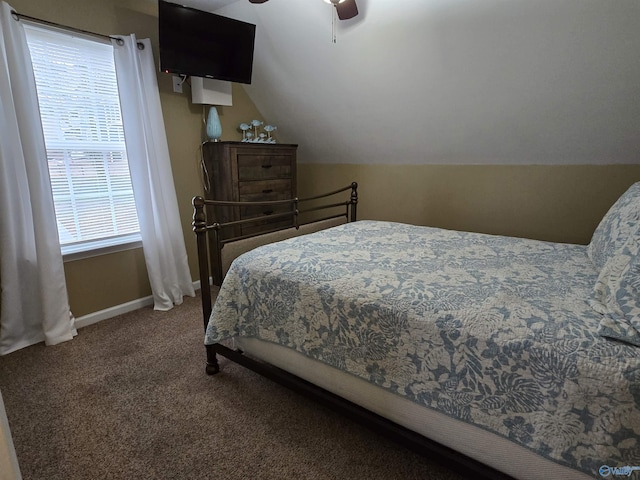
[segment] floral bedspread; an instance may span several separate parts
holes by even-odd
[[[221,288],[204,340],[208,345],[232,336],[255,337],[291,348],[310,357],[350,373],[426,407],[501,435],[551,460],[598,477],[600,466],[640,465],[640,348],[600,337],[597,333],[601,316],[586,303],[598,275],[587,256],[586,246],[545,242],[383,222],[360,221],[252,250],[235,260]]]

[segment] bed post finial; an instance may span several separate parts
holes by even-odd
[[[350,200],[351,210],[351,215],[350,222],[355,222],[357,219],[357,210],[358,196],[357,189],[358,185],[357,182],[352,182],[351,187],[351,196]]]
[[[300,198],[296,197],[293,200],[293,210],[294,226],[297,231],[300,227],[299,222],[299,199]]]
[[[204,212],[204,206],[205,202],[203,196],[196,196],[192,198],[192,205],[194,206],[193,223],[192,221],[193,230],[197,233],[199,228],[206,226],[206,218]]]

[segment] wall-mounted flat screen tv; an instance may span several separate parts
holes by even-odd
[[[165,72],[191,76],[210,78],[247,84],[251,84],[255,35],[255,25],[207,12],[159,0],[159,45],[160,69]]]

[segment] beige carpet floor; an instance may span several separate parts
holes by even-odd
[[[211,378],[204,373],[203,329],[198,298],[190,298],[170,312],[157,312],[147,308],[119,316],[82,329],[74,340],[54,347],[36,345],[0,358],[0,390],[3,395],[23,478],[49,480],[103,479],[222,479],[417,479],[454,480],[460,477],[334,413],[237,365],[221,359],[222,373]]]

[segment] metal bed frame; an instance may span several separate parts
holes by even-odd
[[[240,202],[207,200],[200,196],[194,197],[193,229],[196,235],[202,300],[202,309],[205,331],[207,327],[212,308],[210,285],[211,275],[214,285],[221,285],[223,277],[221,250],[226,244],[258,235],[223,236],[222,231],[243,225],[249,225],[265,219],[260,217],[221,223],[216,222],[210,223],[207,219],[207,207],[212,207],[268,206],[272,207],[290,205],[290,211],[270,215],[271,219],[292,219],[292,225],[263,232],[260,235],[313,224],[325,220],[344,218],[349,222],[356,221],[358,197],[356,182],[349,186],[325,194],[307,198],[265,202]],[[220,367],[217,358],[218,354],[317,402],[441,465],[459,473],[466,477],[481,480],[508,480],[512,477],[397,424],[358,405],[279,368],[244,355],[242,351],[219,344],[206,345],[206,374],[213,375],[219,373]],[[302,223],[299,218],[313,212],[337,208],[345,211]],[[299,206],[327,199],[350,190],[349,200],[316,205],[303,210]]]

